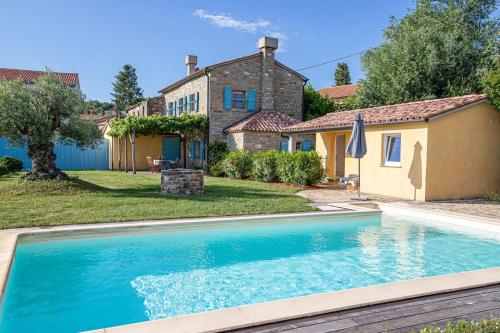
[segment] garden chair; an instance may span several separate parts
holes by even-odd
[[[147,156],[147,160],[149,168],[152,173],[160,173],[162,168],[162,166],[160,165],[155,165],[151,156]]]

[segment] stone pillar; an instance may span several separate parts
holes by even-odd
[[[261,89],[262,111],[274,111],[274,89],[275,67],[275,58],[274,53],[278,46],[278,39],[270,37],[262,37],[259,41],[259,48],[262,55]]]

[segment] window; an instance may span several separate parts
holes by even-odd
[[[181,114],[184,110],[184,98],[180,98],[178,101],[178,114]]]
[[[384,165],[387,166],[396,166],[396,167],[400,166],[401,144],[401,134],[388,134],[384,136]]]
[[[190,112],[194,112],[195,110],[195,94],[192,94],[188,96],[188,111]]]
[[[295,146],[296,151],[302,151],[303,149],[303,142],[299,141],[300,142],[296,142],[296,148]]]
[[[238,109],[244,109],[245,107],[245,91],[241,91],[235,90],[232,93],[232,107]]]
[[[168,103],[167,114],[170,115],[174,115],[174,102],[170,102]]]

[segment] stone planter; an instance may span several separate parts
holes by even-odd
[[[163,170],[161,174],[161,193],[168,195],[198,195],[203,193],[204,187],[204,175],[203,170],[185,169],[170,169],[168,170]]]

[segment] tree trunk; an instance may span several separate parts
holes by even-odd
[[[61,179],[67,179],[68,177],[66,174],[56,167],[55,160],[56,160],[56,156],[53,150],[54,144],[52,142],[45,144],[34,144],[28,143],[28,155],[32,160],[32,167],[31,171],[26,174],[23,178],[29,180]]]

